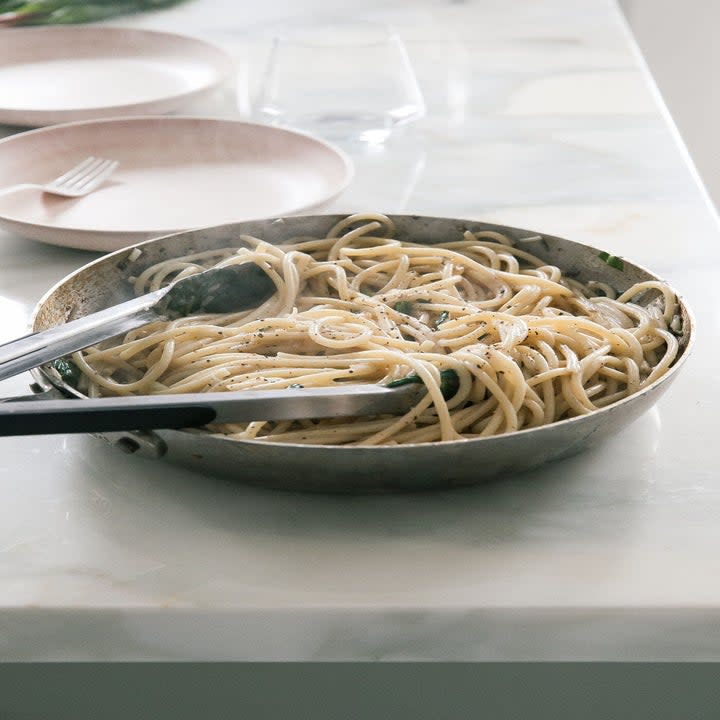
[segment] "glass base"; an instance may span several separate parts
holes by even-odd
[[[284,114],[273,110],[263,109],[259,114],[259,118],[272,124],[290,127],[326,138],[330,140],[357,140],[371,144],[376,144],[384,142],[399,124],[389,113],[327,112],[300,114]],[[402,125],[408,120],[404,117]]]

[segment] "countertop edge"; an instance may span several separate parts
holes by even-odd
[[[0,610],[0,660],[17,662],[38,661],[385,661],[636,661],[720,661],[720,606],[663,608],[494,608],[382,609],[374,612],[352,608],[258,609],[137,608],[75,609],[18,608]]]

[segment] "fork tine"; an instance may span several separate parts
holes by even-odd
[[[77,165],[43,187],[44,191],[67,197],[79,197],[91,192],[108,178],[120,164],[116,161],[90,155]]]
[[[105,161],[101,158],[95,158],[93,162],[88,165],[84,170],[68,180],[64,181],[61,185],[61,187],[71,190],[76,190],[79,185],[81,185],[86,178],[93,175],[99,166],[100,167]]]
[[[65,179],[60,182],[58,178],[49,185],[60,190],[70,190],[75,183],[82,180],[85,176],[101,163],[102,159],[93,157],[90,162],[86,162],[76,167],[73,172],[69,172],[65,174]]]
[[[55,186],[66,182],[79,173],[83,172],[86,168],[97,159],[93,156],[89,156],[65,173],[56,178],[49,184]]]
[[[98,173],[102,171],[105,163],[103,162],[93,165],[87,172],[68,183],[62,186],[63,188],[70,192],[82,192],[88,183],[92,182]]]
[[[71,183],[74,189],[79,189],[94,178],[98,173],[102,172],[109,162],[110,161],[98,158],[98,162],[88,167],[86,171],[80,176],[71,181]]]
[[[95,169],[84,181],[74,185],[74,190],[79,191],[88,192],[96,187],[100,184],[118,167],[119,163],[116,161],[105,160],[102,164]]]

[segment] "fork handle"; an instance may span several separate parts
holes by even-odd
[[[29,189],[43,189],[44,186],[39,184],[25,183],[11,186],[0,190],[0,197],[20,190]]]

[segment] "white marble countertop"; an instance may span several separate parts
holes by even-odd
[[[696,313],[700,333],[693,358],[658,407],[638,420],[621,436],[590,452],[525,475],[470,489],[415,495],[372,497],[305,496],[259,490],[119,453],[86,436],[0,439],[0,659],[84,659],[672,659],[720,658],[720,446],[712,441],[720,392],[716,283],[720,258],[718,223],[614,3],[609,0],[502,0],[413,3],[364,2],[364,16],[394,21],[407,45],[428,105],[427,117],[374,153],[348,143],[345,147],[357,164],[357,178],[331,210],[371,209],[487,219],[589,242],[652,268],[683,292]],[[197,0],[168,11],[118,20],[114,23],[192,33],[226,46],[252,89],[267,23],[333,8],[328,0],[240,3],[229,0]],[[45,246],[0,232],[0,336],[4,341],[24,332],[34,304],[49,285],[92,258],[86,253]],[[234,84],[194,113],[234,115]],[[28,375],[0,383],[2,395],[26,393]],[[240,107],[247,90],[240,79]]]

